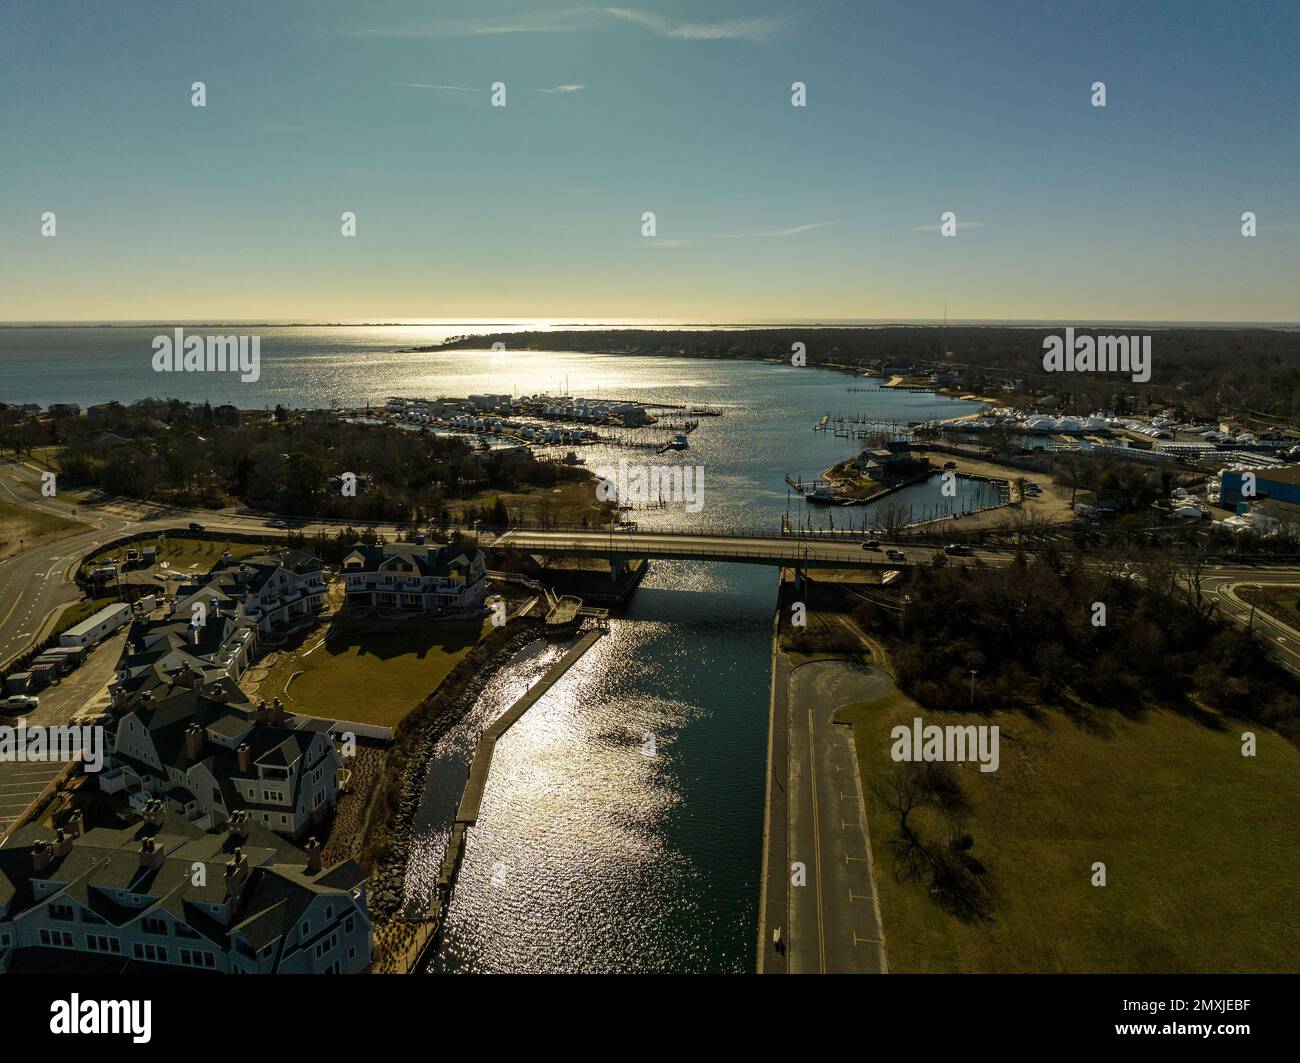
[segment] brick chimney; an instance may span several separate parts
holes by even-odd
[[[61,858],[65,856],[71,851],[73,843],[72,837],[67,834],[63,828],[56,828],[55,839],[53,843],[53,856],[56,858]]]
[[[240,809],[232,812],[228,824],[228,832],[230,837],[241,841],[247,839],[251,828],[251,816],[246,810]]]
[[[284,725],[286,715],[280,698],[276,697],[273,699],[269,722],[273,726],[279,727]]]
[[[224,703],[228,700],[228,692],[224,685],[218,683],[206,694],[213,702]]]
[[[32,858],[34,869],[39,871],[47,868],[54,858],[54,850],[52,844],[47,840],[41,840],[35,841],[32,847]]]
[[[248,873],[248,861],[241,848],[235,848],[231,861],[227,862],[225,870],[226,894],[228,899],[237,900],[242,891],[243,885]]]
[[[115,686],[112,691],[112,703],[115,708],[123,708],[126,706],[129,696],[125,689],[119,686]]]
[[[246,743],[241,743],[237,749],[238,769],[242,776],[251,773],[251,747]]]
[[[320,872],[322,868],[322,853],[320,844],[315,837],[310,837],[304,847],[304,851],[307,857],[307,867],[308,873],[315,874]]]
[[[71,814],[67,822],[67,830],[69,835],[74,839],[80,837],[84,832],[84,815],[79,809]]]
[[[255,721],[259,723],[266,723],[269,717],[269,711],[265,699],[260,699],[254,717]]]
[[[166,811],[165,802],[159,798],[153,798],[145,805],[144,818],[145,823],[151,826],[158,827],[164,823]]]
[[[198,723],[192,723],[185,728],[185,750],[188,760],[193,761],[200,759],[204,745],[204,730]]]
[[[146,869],[156,869],[162,866],[165,858],[165,852],[161,846],[157,844],[154,838],[150,837],[142,840],[139,858],[139,867]]]

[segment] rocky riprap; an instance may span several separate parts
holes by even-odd
[[[387,919],[398,917],[402,908],[407,862],[414,831],[414,822],[423,798],[429,763],[438,740],[471,709],[490,680],[520,649],[542,636],[542,622],[523,618],[492,634],[457,664],[435,693],[426,699],[399,726],[394,747],[389,754],[390,779],[383,784],[376,799],[390,803],[386,824],[378,817],[372,821],[375,841],[367,846],[374,855],[369,877],[369,909],[376,918]]]

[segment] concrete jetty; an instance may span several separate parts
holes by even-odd
[[[598,641],[604,631],[595,630],[588,633],[553,665],[545,675],[483,732],[478,744],[455,820],[457,825],[471,825],[477,821],[482,797],[487,781],[496,742],[539,699]]]

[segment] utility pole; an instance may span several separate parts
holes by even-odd
[[[971,679],[970,686],[970,702],[972,709],[974,703],[975,681],[976,675],[977,673],[975,669],[970,669],[970,675]]]

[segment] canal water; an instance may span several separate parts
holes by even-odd
[[[440,953],[430,967],[438,971],[521,972],[745,972],[753,970],[757,933],[775,569],[757,566],[655,561],[628,608],[602,640],[498,742],[479,820],[471,830]],[[826,412],[909,420],[961,414],[974,406],[927,394],[884,391],[847,392],[848,377],[837,373],[756,363],[608,358],[605,392],[725,407],[725,416],[703,419],[685,452],[657,457],[652,452],[605,450],[584,455],[589,465],[676,461],[704,467],[705,505],[696,515],[673,509],[633,513],[640,527],[728,527],[778,530],[783,513],[824,527],[828,520],[862,522],[864,511],[804,509],[783,482],[787,472],[809,479],[861,445],[810,428]],[[409,902],[422,905],[430,893],[478,733],[532,683],[564,648],[539,644],[522,652],[490,685],[470,715],[441,742],[434,756],[407,883]],[[936,480],[907,489],[916,507],[944,502]],[[988,485],[961,480],[960,502],[973,507]]]

